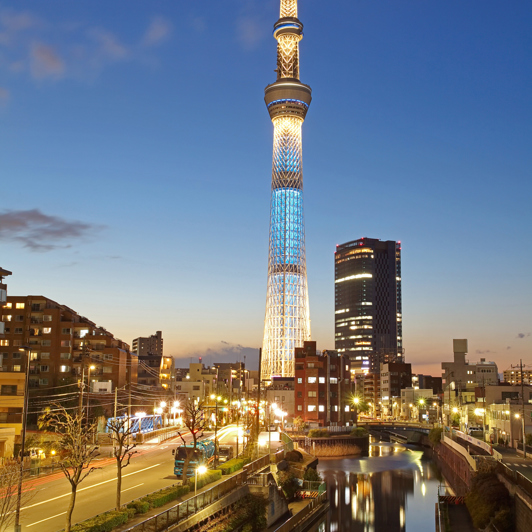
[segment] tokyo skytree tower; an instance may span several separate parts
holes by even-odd
[[[277,81],[265,88],[265,100],[274,128],[273,158],[267,296],[261,370],[261,379],[270,380],[272,376],[294,376],[294,347],[303,347],[303,342],[310,339],[310,324],[307,282],[303,204],[302,140],[301,134],[302,126],[311,101],[311,88],[299,81],[299,42],[303,36],[303,25],[298,19],[297,0],[281,0],[280,18],[274,26],[273,34],[277,42]]]

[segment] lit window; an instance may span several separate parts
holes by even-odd
[[[0,339],[0,346],[9,346],[10,344],[9,340],[7,339]]]
[[[43,328],[43,334],[50,334],[52,330],[50,327],[47,327]]]
[[[302,405],[298,405],[297,408],[298,411],[302,411],[303,410],[303,406]]]
[[[318,407],[319,412],[324,412],[325,410],[325,406],[323,405],[319,405],[319,409]]]
[[[308,397],[317,397],[317,395],[316,391],[308,391]]]
[[[38,352],[36,352],[32,351],[31,353],[30,351],[30,360],[32,360],[33,361],[38,359]]]
[[[20,372],[21,370],[21,366],[19,365],[13,365],[12,367],[14,372]]]
[[[70,371],[70,366],[65,365],[61,365],[60,367],[60,371],[61,373],[65,373]]]
[[[2,317],[2,321],[4,322],[8,322],[12,321],[12,315],[3,315]]]
[[[349,412],[350,410],[350,409],[349,405],[346,405],[344,410],[345,412]]]
[[[331,377],[330,379],[330,383],[333,384],[337,384],[337,378],[335,377]]]
[[[308,377],[308,382],[309,384],[313,384],[316,383],[316,377]],[[8,345],[10,344],[5,344]]]
[[[47,322],[52,321],[52,315],[45,315],[47,314],[43,315],[43,321]]]
[[[16,304],[15,308],[18,309],[23,309],[25,308],[25,304],[23,303],[16,303]]]
[[[63,359],[70,359],[70,353],[66,352],[62,352],[60,355],[60,358]]]
[[[315,412],[316,410],[316,405],[308,405],[307,409],[309,413],[310,412]]]
[[[12,307],[12,303],[8,302],[10,303],[6,303],[4,306],[4,308],[11,309]]]
[[[325,382],[325,377],[319,377],[319,382],[320,384],[324,384]]]

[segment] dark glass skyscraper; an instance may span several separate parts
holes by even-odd
[[[335,254],[335,349],[350,356],[353,368],[365,370],[375,373],[379,372],[380,363],[403,361],[402,328],[401,277],[401,242],[381,241],[377,239],[363,238],[337,246]]]

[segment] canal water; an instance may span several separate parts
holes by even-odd
[[[442,483],[441,494],[445,489],[437,468],[431,461],[423,458],[423,453],[419,448],[406,446],[400,444],[371,442],[369,456],[358,458],[328,459],[320,458],[318,470],[328,486],[328,498],[330,502],[330,512],[318,524],[310,529],[315,532],[435,532],[435,505],[438,499],[438,488]]]

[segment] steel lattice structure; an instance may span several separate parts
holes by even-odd
[[[299,81],[299,43],[303,35],[303,26],[297,17],[297,0],[281,0],[280,18],[274,26],[274,36],[278,42],[277,51],[277,81],[265,88],[265,101],[274,126],[273,158],[267,295],[261,373],[261,379],[270,380],[272,376],[294,376],[294,348],[303,346],[303,342],[310,339],[310,324],[306,264],[303,201],[302,140],[301,132],[303,123],[311,101],[311,88]]]

